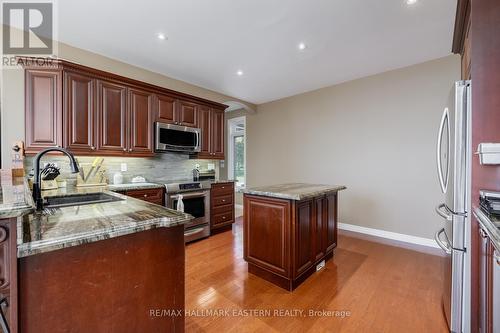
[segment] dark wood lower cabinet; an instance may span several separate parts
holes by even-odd
[[[2,317],[0,321],[6,320],[6,324],[11,333],[15,333],[18,332],[18,298],[17,265],[17,218],[11,218],[9,219],[1,219],[0,222],[0,311],[2,311]],[[2,331],[2,326],[0,326],[0,331]]]
[[[150,189],[134,190],[130,190],[122,192],[124,194],[128,196],[130,196],[137,199],[164,206],[164,189],[162,188],[159,188],[155,189]]]
[[[480,333],[493,333],[500,332],[500,251],[494,246],[487,233],[480,226],[479,231],[479,277],[478,281],[479,285],[479,295],[478,324]]]
[[[235,208],[234,201],[234,182],[228,182],[226,183],[221,183],[213,184],[211,190],[211,207],[210,228],[212,233],[216,233],[222,231],[230,230],[234,221],[234,212]]]
[[[185,286],[185,260],[184,225],[167,228],[160,228],[26,257],[19,260],[19,331],[25,333],[102,332],[112,333],[159,332],[184,332]]]
[[[244,257],[248,264],[248,271],[281,287],[290,291],[294,289],[316,270],[316,266],[322,261],[331,258],[337,243],[337,192],[305,200],[299,201],[273,198],[264,196],[244,195]]]

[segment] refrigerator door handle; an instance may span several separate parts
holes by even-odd
[[[451,254],[452,252],[452,248],[449,244],[449,240],[447,238],[446,234],[445,234],[446,240],[446,244],[441,238],[441,234],[445,233],[445,231],[445,230],[443,227],[440,231],[436,232],[436,233],[434,238],[439,247],[444,250],[446,254]]]
[[[436,206],[435,210],[439,216],[440,216],[446,220],[451,222],[452,220],[452,215],[444,203],[442,203],[437,206]]]
[[[448,124],[449,127],[449,112],[448,108],[445,108],[442,116],[439,128],[437,144],[437,162],[438,176],[442,192],[446,193],[447,186],[448,180],[443,178],[443,170],[441,164],[441,150],[442,136],[445,124]],[[448,137],[448,147],[450,143],[450,137]],[[448,136],[451,135],[448,127]],[[449,151],[448,153],[448,159],[449,157]]]

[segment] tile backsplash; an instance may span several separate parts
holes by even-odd
[[[216,176],[218,176],[218,161],[189,159],[189,155],[173,153],[163,153],[150,158],[116,157],[104,157],[103,167],[107,169],[107,175],[110,185],[113,181],[113,174],[121,170],[121,163],[127,163],[127,171],[123,173],[123,183],[129,183],[133,177],[141,176],[152,182],[159,181],[172,181],[192,178],[192,171],[196,164],[199,164],[201,170],[206,170],[209,163],[215,164]],[[70,173],[69,161],[67,156],[44,156],[42,159],[42,165],[46,162],[57,163],[57,166],[61,168],[61,174],[58,179],[62,178],[72,182],[76,181],[76,175]],[[24,164],[26,174],[29,174],[33,166],[33,156],[25,157]],[[77,156],[79,163],[92,163],[95,157]]]

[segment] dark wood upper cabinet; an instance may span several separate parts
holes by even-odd
[[[211,130],[212,132],[211,123],[211,111],[209,107],[205,106],[199,106],[198,111],[198,125],[201,130],[201,151],[198,155],[199,158],[211,158],[211,145],[212,138]]]
[[[58,69],[45,69],[41,70],[31,69],[26,69],[25,74],[25,141],[27,153],[35,153],[47,147],[62,147],[63,143],[62,102],[62,71]]]
[[[127,117],[126,96],[127,87],[122,85],[105,81],[98,81],[97,85],[98,89],[98,122],[99,126],[98,133],[98,150],[110,152],[120,155],[128,151],[127,142]]]
[[[160,122],[169,123],[173,124],[178,121],[177,106],[177,100],[173,97],[167,95],[158,94],[156,97],[156,120]]]
[[[128,136],[130,141],[128,147],[128,152],[136,154],[142,154],[146,156],[153,156],[153,121],[152,117],[153,97],[154,97],[153,93],[133,88],[128,90],[129,98],[129,118],[129,125],[127,127],[131,133]]]
[[[202,144],[201,152],[192,156],[201,159],[217,159],[221,160],[225,158],[224,151],[224,142],[225,138],[224,136],[225,120],[224,115],[225,113],[223,109],[210,108],[204,105],[199,105],[197,109],[198,117],[198,127],[201,128]]]
[[[64,72],[64,88],[63,93],[64,97],[65,141],[65,147],[74,152],[92,152],[96,150],[96,128],[95,91],[96,93],[95,79],[86,75],[74,72]]]
[[[224,129],[225,125],[224,118],[224,110],[212,109],[211,119],[211,123],[212,127],[211,132],[212,144],[211,142],[212,154],[212,158],[217,159],[224,159]]]
[[[191,127],[196,127],[197,125],[197,118],[198,114],[197,111],[198,105],[194,103],[181,100],[178,103],[179,121],[179,125]]]
[[[225,105],[110,73],[58,59],[53,60],[50,67],[39,64],[30,57],[18,57],[25,68],[25,142],[27,154],[35,154],[47,147],[64,147],[78,155],[121,156],[154,156],[154,121],[192,127],[202,127],[202,152],[192,157],[211,159],[224,159],[224,113]]]

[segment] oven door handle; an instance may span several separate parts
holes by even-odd
[[[181,194],[183,197],[184,200],[186,198],[201,197],[199,198],[207,196],[208,193],[206,192],[188,192],[184,194],[181,193]],[[173,195],[169,196],[170,198],[175,200],[178,199],[179,194],[175,194],[177,195]]]
[[[201,228],[196,228],[185,232],[184,235],[184,236],[188,236],[201,232],[206,228],[204,227],[199,227]]]

